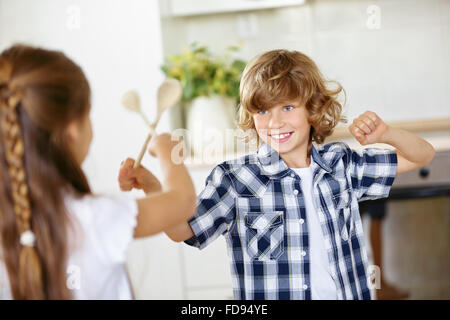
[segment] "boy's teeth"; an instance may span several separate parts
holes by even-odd
[[[289,133],[285,134],[277,135],[271,135],[275,138],[278,139],[282,139],[290,135]]]

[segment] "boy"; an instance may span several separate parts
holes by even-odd
[[[392,145],[397,150],[366,149],[362,152],[356,152],[343,143],[332,143],[316,148],[312,145],[313,141],[320,144],[331,134],[337,122],[341,120],[341,105],[336,99],[342,88],[329,90],[314,61],[297,51],[273,50],[260,55],[245,68],[241,81],[240,127],[245,130],[256,129],[259,152],[217,165],[207,179],[205,188],[198,197],[197,213],[190,221],[165,232],[173,241],[182,241],[202,249],[222,234],[226,238],[231,265],[233,291],[235,299],[370,299],[368,284],[368,265],[362,225],[358,209],[358,201],[387,197],[396,174],[426,165],[433,158],[435,151],[429,143],[408,132],[387,126],[375,113],[368,111],[355,119],[348,129],[362,146],[378,142]],[[123,189],[131,188],[132,184],[142,186],[134,180],[135,176],[119,176]]]

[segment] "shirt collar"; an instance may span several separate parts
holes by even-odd
[[[286,164],[277,151],[276,151],[267,144],[267,143],[263,142],[259,148],[257,153],[258,159],[261,165],[263,172],[271,178],[276,179],[281,178],[285,176],[290,173],[290,168]],[[312,155],[313,161],[311,166],[313,174],[317,166],[329,173],[333,172],[330,167],[318,152],[312,144]]]

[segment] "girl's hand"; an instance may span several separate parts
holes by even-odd
[[[364,145],[376,143],[382,143],[384,134],[388,131],[389,127],[376,113],[370,111],[366,111],[361,115],[358,118],[354,119],[352,125],[349,126],[349,131],[356,139],[361,145]]]
[[[181,163],[184,158],[185,151],[184,148],[184,143],[177,138],[168,133],[164,133],[151,138],[148,150],[150,154],[155,157],[162,158],[170,157],[172,162]]]
[[[120,169],[118,178],[120,189],[123,191],[129,191],[133,189],[133,188],[143,190],[147,194],[155,192],[158,192],[162,190],[161,184],[157,178],[149,171],[141,165],[137,168],[133,168],[135,160],[128,158],[122,164]]]

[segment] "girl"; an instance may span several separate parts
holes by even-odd
[[[81,166],[88,152],[92,137],[91,123],[89,118],[90,104],[90,90],[88,82],[81,68],[61,53],[22,45],[15,45],[0,54],[0,175],[3,182],[0,186],[0,269],[6,270],[9,285],[3,288],[3,295],[19,299],[127,299],[132,297],[125,267],[126,250],[133,237],[145,237],[159,232],[185,220],[195,213],[196,196],[190,177],[184,165],[171,162],[171,152],[174,145],[168,133],[155,137],[151,143],[149,150],[152,155],[159,158],[165,178],[162,186],[152,187],[156,191],[145,198],[136,200],[111,198],[93,195]],[[151,174],[143,177],[149,186],[157,181]]]

